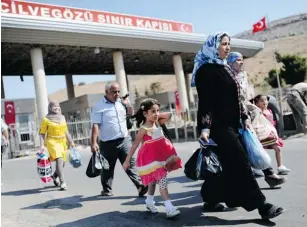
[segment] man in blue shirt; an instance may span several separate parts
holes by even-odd
[[[101,182],[103,189],[101,193],[102,196],[112,196],[112,185],[115,167],[117,159],[123,164],[132,145],[131,138],[128,131],[126,122],[127,114],[132,115],[134,110],[127,99],[120,99],[120,87],[117,82],[107,83],[105,90],[106,96],[94,106],[92,110],[91,120],[92,122],[92,147],[91,145],[92,152],[100,151],[107,160],[110,166],[109,170],[103,169],[103,172],[101,176]],[[135,165],[135,161],[134,157],[131,161],[131,167],[126,172],[130,179],[134,183],[138,190],[140,197],[145,195],[147,192],[147,187],[143,186]],[[98,146],[98,136],[100,141]],[[125,105],[128,107],[126,111]]]

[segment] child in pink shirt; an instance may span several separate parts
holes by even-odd
[[[265,149],[271,149],[275,150],[275,154],[277,163],[278,169],[277,168],[279,174],[286,175],[290,172],[290,169],[289,169],[283,165],[282,164],[282,160],[281,149],[279,148],[283,147],[283,142],[281,138],[277,137],[276,139],[276,143],[275,144],[265,145],[264,146]],[[268,109],[268,100],[267,96],[263,95],[257,95],[254,99],[254,101],[255,105],[261,109],[262,113],[271,124],[275,127],[276,127],[276,121],[274,121],[272,110]]]

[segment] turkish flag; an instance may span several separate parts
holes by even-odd
[[[175,98],[176,110],[179,117],[181,114],[181,109],[179,96],[179,92],[177,91],[175,91]]]
[[[267,28],[266,17],[263,17],[261,20],[254,24],[253,25],[253,33],[255,33],[265,30]]]
[[[15,109],[14,102],[12,101],[6,101],[5,103],[4,101],[5,115],[5,120],[7,125],[14,124],[15,124],[16,120]]]

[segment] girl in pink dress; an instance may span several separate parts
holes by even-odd
[[[182,160],[178,157],[173,145],[164,135],[161,125],[165,124],[171,117],[171,113],[160,113],[160,105],[158,101],[154,99],[148,98],[141,103],[140,108],[134,116],[137,122],[137,126],[140,128],[136,137],[136,138],[123,166],[125,170],[130,167],[130,160],[141,142],[142,142],[142,145],[138,152],[136,164],[141,178],[144,185],[148,185],[148,190],[146,202],[146,208],[153,213],[157,213],[158,209],[155,205],[154,196],[156,184],[159,184],[160,192],[164,202],[167,217],[171,218],[180,214],[180,211],[172,205],[167,188],[167,173],[182,167]]]
[[[277,140],[275,144],[264,146],[265,149],[274,149],[277,163],[278,169],[277,168],[279,174],[286,175],[290,172],[290,169],[289,169],[283,165],[282,164],[282,160],[281,149],[279,148],[283,147],[283,142],[281,138],[277,137]],[[274,121],[273,114],[271,110],[267,108],[268,104],[268,101],[267,96],[263,95],[257,95],[254,99],[255,105],[261,109],[262,113],[271,124],[275,127],[276,127],[276,121]]]

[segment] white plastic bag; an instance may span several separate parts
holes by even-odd
[[[70,148],[69,159],[69,160],[71,164],[74,168],[79,168],[82,164],[81,156],[79,152],[72,148]]]

